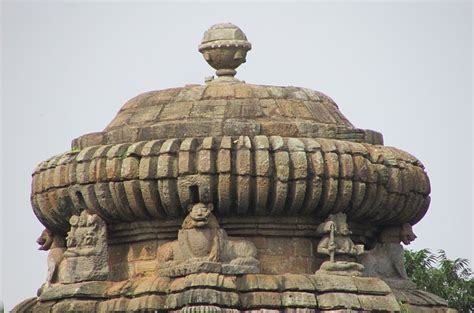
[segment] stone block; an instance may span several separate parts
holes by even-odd
[[[242,307],[245,309],[254,308],[259,308],[263,307],[268,308],[280,308],[282,304],[281,299],[281,294],[277,292],[263,292],[250,292],[241,294],[240,298]]]
[[[152,106],[171,102],[183,89],[184,88],[171,88],[167,89],[153,92],[150,92],[150,96],[146,99],[143,99],[146,101],[140,101],[140,106]]]
[[[79,137],[80,141],[80,147],[83,148],[93,146],[100,145],[105,143],[105,133],[103,132],[93,132],[95,133],[90,133],[85,135],[81,137]],[[124,116],[124,120],[128,119],[126,118],[128,117]]]
[[[182,307],[191,305],[208,304],[214,304],[219,306],[230,307],[234,307],[238,306],[239,302],[239,297],[237,293],[232,292],[228,292],[210,289],[192,289],[177,293],[169,294],[166,299],[166,309],[174,309]]]
[[[202,261],[203,262],[199,262],[187,263],[168,268],[164,268],[157,271],[160,276],[171,277],[178,277],[196,273],[220,273],[222,268],[221,263],[210,262],[206,262]]]
[[[203,99],[225,98],[234,98],[235,96],[234,85],[230,84],[214,84],[216,85],[209,84],[205,90],[203,95]]]
[[[277,105],[275,100],[271,99],[263,100],[261,99],[259,102],[261,111],[264,116],[269,117],[281,116],[282,114],[280,109]]]
[[[206,86],[200,85],[190,86],[192,85],[188,85],[180,91],[174,98],[173,100],[177,102],[186,101],[192,100],[197,101],[201,99],[205,89],[206,89]],[[220,100],[215,100],[215,102],[216,102]]]
[[[318,294],[317,299],[319,308],[323,310],[346,309],[353,309],[358,310],[361,308],[360,303],[356,294],[349,293],[345,293],[329,292],[331,293]]]
[[[227,119],[223,125],[223,133],[229,136],[238,136],[242,135],[249,136],[254,136],[260,134],[261,128],[259,123],[253,120],[247,119]]]
[[[165,296],[157,295],[150,295],[148,296],[144,296],[136,298],[130,299],[127,304],[127,312],[136,312],[153,311],[162,310],[165,308],[166,298]]]
[[[264,114],[260,105],[260,103],[258,99],[246,99],[246,100],[242,102],[241,111],[241,117],[244,118],[253,118],[262,117]]]
[[[121,168],[121,177],[123,180],[127,180],[136,179],[139,177],[139,164],[140,162],[138,158],[134,157],[127,157],[122,161]]]
[[[120,143],[133,142],[137,141],[139,137],[138,138],[139,128],[127,127],[123,127],[115,130],[110,131],[105,134],[105,141],[109,144],[115,144]]]
[[[92,312],[96,311],[96,306],[98,302],[97,301],[85,300],[66,300],[59,302],[53,306],[51,311],[52,313],[75,312]]]
[[[311,293],[301,292],[290,292],[286,291],[288,292],[283,292],[281,298],[283,308],[284,307],[300,307],[309,309],[310,308],[317,308],[317,302],[316,297],[315,295]]]
[[[302,291],[313,292],[315,291],[315,287],[311,280],[307,275],[297,274],[286,273],[280,276],[282,285],[281,288],[283,290],[297,291],[295,290]]]
[[[318,292],[334,292],[338,291],[345,292],[356,293],[358,290],[356,285],[352,277],[348,276],[334,275],[330,275],[319,273],[311,276],[311,279],[315,287]]]
[[[159,120],[161,121],[170,120],[178,120],[189,117],[193,105],[193,101],[188,101],[184,102],[171,103],[164,105],[164,106],[159,116]]]
[[[172,284],[170,288],[174,292],[186,289],[199,287],[206,288],[212,288],[222,290],[236,290],[236,277],[223,275],[216,273],[198,273],[196,274],[191,274],[183,278],[175,279]],[[181,288],[177,288],[174,282],[180,280],[180,279],[184,281],[181,285]]]
[[[331,115],[326,107],[326,105],[321,102],[315,101],[306,101],[305,104],[309,110],[312,114],[312,116],[317,122],[324,123],[337,124],[337,123],[333,116]]]
[[[290,122],[268,121],[261,121],[260,123],[261,129],[261,133],[265,135],[270,136],[278,135],[286,137],[296,137],[298,134],[298,128],[295,124]]]
[[[86,298],[90,299],[97,298],[97,299],[104,298],[107,291],[112,285],[112,282],[98,281],[93,281],[89,282],[85,282],[70,284],[54,284],[48,287],[44,288],[38,299],[42,302],[56,300],[60,300],[66,298]]]
[[[216,104],[212,102],[198,101],[200,102],[195,102],[190,114],[191,119],[192,118],[223,118],[226,110],[226,105],[225,107],[226,102],[223,102],[223,105],[216,105]]]
[[[360,294],[381,295],[386,295],[392,292],[390,288],[383,280],[373,277],[358,277],[353,279],[353,283],[354,283],[357,289]]]
[[[248,274],[238,278],[237,281],[237,289],[241,292],[245,292],[262,290],[269,291],[278,291],[280,288],[280,279],[281,277],[273,275],[257,274]]]
[[[399,304],[393,295],[382,296],[370,295],[357,295],[362,309],[372,312],[373,311],[378,311],[397,312],[401,310]]]
[[[112,299],[107,301],[103,301],[98,304],[96,309],[97,311],[96,312],[104,313],[111,312],[127,312],[128,305],[129,299],[123,298],[115,298],[117,299]]]
[[[311,113],[305,105],[299,101],[290,100],[284,99],[279,99],[278,98],[277,103],[283,113],[284,116],[294,118],[312,118],[312,114]]]
[[[253,98],[255,95],[253,86],[251,86],[247,84],[239,84],[235,86],[235,97],[238,98]]]
[[[209,119],[198,121],[188,121],[184,120],[175,122],[175,131],[174,136],[181,138],[194,136],[197,137],[212,136],[216,136],[221,135],[222,122],[221,119],[216,118],[212,119],[208,118]],[[171,135],[166,134],[167,138]]]
[[[141,127],[137,136],[137,140],[153,140],[161,138],[170,137],[175,137],[176,131],[176,124],[172,122],[162,122],[152,126],[147,126]]]
[[[154,122],[156,121],[162,109],[163,105],[155,105],[153,106],[145,107],[137,110],[133,112],[133,114],[128,121],[128,123],[135,124],[139,124],[141,127],[143,123],[147,123]]]

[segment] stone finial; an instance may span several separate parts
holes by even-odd
[[[259,262],[257,259],[257,250],[255,246],[252,242],[244,240],[229,239],[226,234],[225,230],[221,229],[215,216],[211,213],[213,209],[213,204],[197,203],[189,206],[189,214],[183,221],[181,229],[178,233],[178,240],[166,243],[158,248],[158,256],[159,260],[158,269],[158,274],[162,276],[177,277],[199,272],[213,272],[227,274],[234,274],[259,273]]]
[[[202,40],[199,46],[199,50],[203,55],[208,64],[216,70],[216,76],[228,76],[233,77],[236,73],[235,69],[242,64],[246,62],[246,54],[251,48],[251,43],[247,41],[246,36],[240,28],[230,23],[220,23],[212,26],[205,32]]]

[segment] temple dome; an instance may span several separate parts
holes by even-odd
[[[259,135],[272,136],[339,139],[376,144],[383,144],[381,133],[355,128],[339,110],[335,102],[330,98],[322,93],[305,88],[255,85],[236,81],[217,81],[202,85],[188,85],[184,87],[149,92],[138,95],[127,102],[103,132],[94,133],[82,136],[73,142],[73,148],[84,148],[91,145],[106,144],[186,137],[227,136],[255,136]]]
[[[199,49],[205,60],[216,70],[217,78],[208,79],[206,83],[143,93],[128,101],[103,131],[85,135],[73,140],[71,151],[55,156],[41,163],[34,172],[31,197],[33,208],[39,219],[50,229],[65,233],[69,226],[69,217],[86,209],[101,216],[107,222],[127,222],[179,220],[186,212],[186,207],[195,201],[212,202],[220,219],[235,216],[251,221],[256,217],[286,217],[310,219],[314,225],[332,213],[345,212],[354,223],[369,223],[373,226],[413,224],[421,219],[429,206],[430,183],[422,165],[416,158],[401,150],[383,145],[382,135],[374,131],[355,128],[341,112],[335,102],[324,94],[307,88],[270,86],[249,84],[235,78],[236,68],[244,62],[251,45],[241,30],[233,24],[216,24],[205,33]]]
[[[337,312],[357,310],[367,312],[399,312],[401,305],[440,312],[449,312],[445,300],[415,288],[407,279],[400,242],[407,244],[416,238],[412,228],[426,213],[430,202],[430,182],[421,162],[407,152],[384,145],[381,133],[354,127],[329,96],[307,88],[254,85],[235,79],[236,68],[245,62],[247,53],[252,48],[241,28],[229,23],[215,25],[206,31],[198,50],[217,74],[201,84],[143,93],[128,101],[104,130],[74,139],[71,150],[52,157],[38,165],[33,174],[31,201],[34,213],[46,228],[37,241],[43,250],[49,249],[47,282],[38,290],[38,297],[21,302],[14,311],[89,311],[112,312],[139,311],[195,313],[224,312]]]

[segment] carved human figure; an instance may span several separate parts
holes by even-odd
[[[64,254],[65,249],[66,250],[64,237],[56,234],[45,228],[36,242],[40,245],[39,250],[49,251],[47,259],[47,263],[48,269],[46,281],[46,287],[57,281],[58,272],[58,268]]]
[[[334,272],[343,275],[360,275],[360,272],[364,269],[362,265],[355,262],[357,256],[360,256],[364,251],[364,245],[355,245],[350,236],[352,233],[349,229],[346,216],[344,213],[330,214],[326,221],[319,225],[317,229],[318,234],[323,236],[317,247],[318,253],[328,255],[330,259],[321,265],[320,270],[325,271]]]
[[[237,273],[241,272],[243,273],[258,272],[259,261],[256,259],[257,255],[257,250],[254,244],[249,241],[229,239],[225,231],[221,229],[215,217],[212,213],[213,208],[213,204],[197,203],[188,207],[189,212],[182,224],[181,228],[178,233],[178,239],[163,245],[159,248],[158,253],[159,263],[158,268],[163,275],[174,275],[178,276],[182,273],[189,273],[193,271],[227,271]],[[198,262],[203,267],[196,268]],[[180,270],[176,270],[179,266]],[[174,267],[176,271],[172,271]]]
[[[318,253],[329,255],[332,262],[334,262],[336,254],[344,255],[357,256],[362,254],[364,250],[363,245],[355,245],[349,236],[353,233],[349,230],[346,215],[342,213],[337,214],[331,214],[325,222],[319,225],[317,230],[318,234],[323,235],[323,237],[319,243],[317,249]]]

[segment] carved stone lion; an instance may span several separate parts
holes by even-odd
[[[41,288],[47,287],[51,284],[57,282],[58,276],[58,270],[60,262],[63,258],[64,252],[66,250],[64,237],[59,235],[53,234],[49,229],[44,229],[40,236],[36,241],[40,245],[39,250],[49,251],[47,259],[48,271],[45,285]]]
[[[159,262],[158,269],[159,273],[164,276],[179,276],[189,274],[195,272],[221,272],[237,274],[250,273],[254,273],[258,272],[259,262],[256,258],[257,256],[257,250],[254,244],[250,241],[229,239],[225,231],[219,225],[216,218],[212,213],[213,208],[213,204],[197,203],[188,207],[189,213],[182,223],[182,226],[178,233],[178,240],[163,244],[158,250],[158,258]]]

